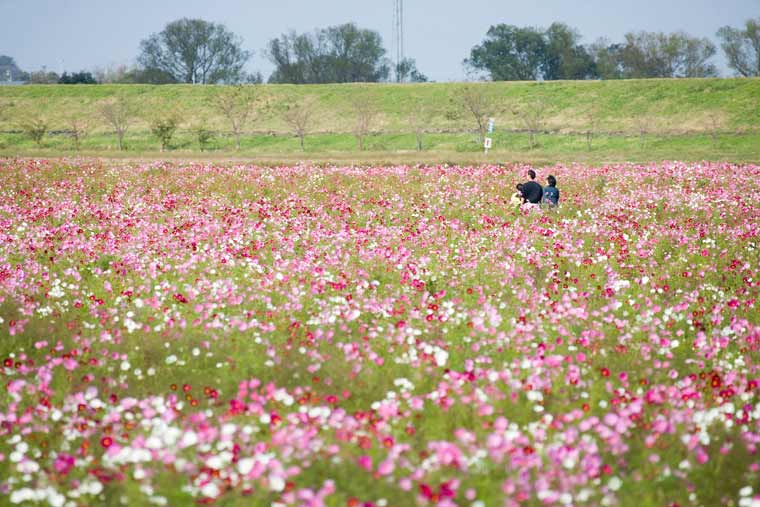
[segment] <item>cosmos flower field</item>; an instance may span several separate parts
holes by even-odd
[[[87,160],[0,160],[0,412],[0,504],[66,506],[115,505],[324,506],[760,506],[760,184],[760,167],[751,165],[662,163],[650,165],[538,167],[539,179],[555,174],[562,194],[558,209],[508,205],[515,183],[524,179],[527,166],[278,167],[182,165],[165,163],[109,165]]]

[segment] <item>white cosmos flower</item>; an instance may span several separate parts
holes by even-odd
[[[278,476],[270,476],[269,481],[270,489],[273,491],[280,491],[284,490],[285,484],[284,479]]]

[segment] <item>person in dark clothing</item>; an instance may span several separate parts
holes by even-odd
[[[524,200],[531,203],[536,204],[540,203],[543,195],[543,189],[541,185],[532,180],[522,184],[521,192]]]
[[[536,177],[536,173],[533,169],[529,169],[527,173],[531,181],[535,181]]]
[[[543,189],[543,202],[551,206],[557,206],[559,199],[560,195],[559,191],[556,187],[556,179],[553,175],[549,175],[547,178],[548,185]]]

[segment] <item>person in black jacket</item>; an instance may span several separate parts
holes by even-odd
[[[531,203],[536,204],[541,202],[543,195],[543,187],[535,181],[536,175],[535,170],[531,169],[528,172],[528,176],[530,177],[530,181],[522,184],[521,192],[524,200]]]

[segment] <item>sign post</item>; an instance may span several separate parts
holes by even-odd
[[[487,154],[489,149],[492,147],[492,137],[484,137],[484,146],[485,154]],[[491,116],[488,121],[487,130],[488,134],[492,134],[494,129],[495,119]]]

